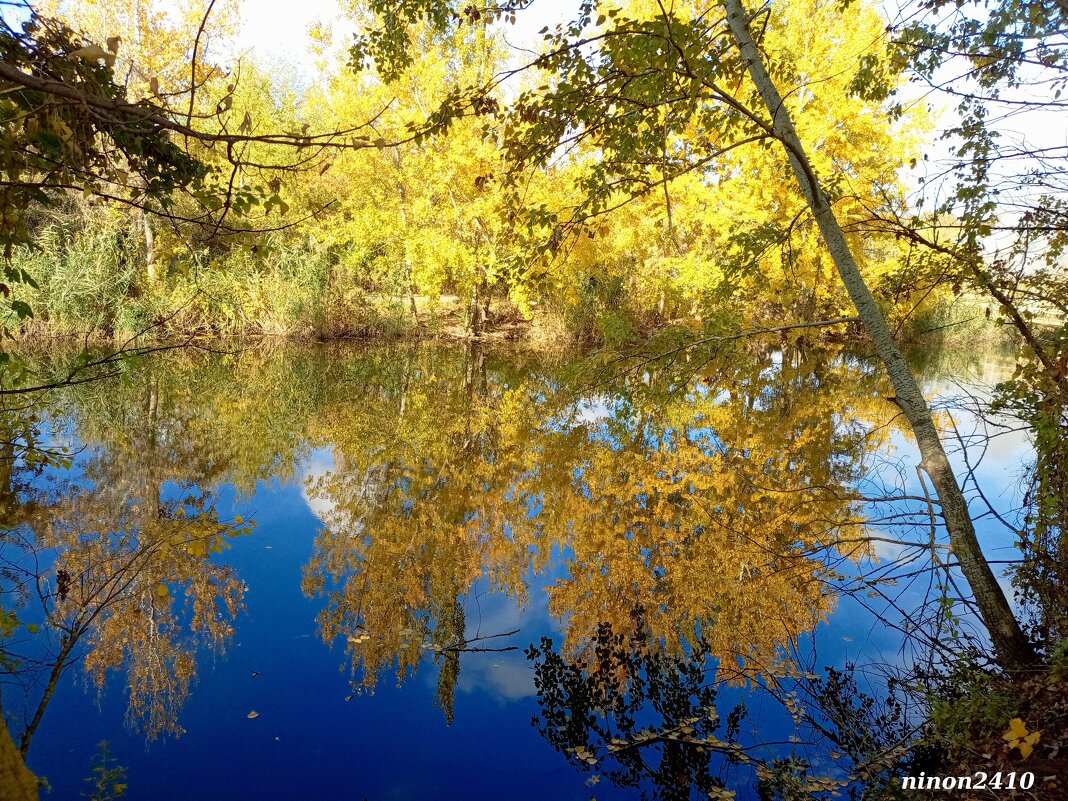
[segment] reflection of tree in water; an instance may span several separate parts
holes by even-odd
[[[827,581],[837,562],[866,554],[858,497],[848,486],[862,474],[864,452],[877,440],[849,417],[881,401],[876,383],[861,366],[845,362],[829,367],[800,359],[777,365],[770,354],[742,355],[697,386],[679,388],[670,377],[620,382],[600,389],[601,415],[534,372],[518,376],[489,368],[483,355],[470,349],[462,362],[424,353],[391,365],[377,385],[353,385],[345,403],[328,409],[314,435],[334,446],[333,470],[311,481],[310,490],[321,506],[324,525],[304,574],[304,590],[328,599],[319,619],[324,640],[345,639],[356,685],[369,690],[389,668],[401,678],[415,671],[427,650],[444,662],[438,696],[447,710],[464,640],[463,602],[480,576],[523,603],[528,572],[546,570],[560,548],[568,549],[562,575],[548,590],[551,612],[564,623],[566,650],[575,655],[590,647],[602,622],[626,633],[636,605],[646,610],[644,625],[669,653],[682,654],[688,643],[702,642],[715,655],[754,670],[775,662],[783,645],[824,618],[835,602]]]
[[[28,466],[0,450],[0,501],[10,562],[16,537],[33,551],[47,534],[67,561],[41,564],[45,602],[73,613],[79,583],[125,587],[79,640],[95,680],[120,667],[130,679],[131,708],[148,730],[169,731],[193,675],[195,643],[224,643],[241,583],[210,558],[234,530],[215,514],[211,488],[230,482],[242,492],[269,475],[292,475],[294,461],[317,445],[333,449],[332,471],[310,476],[306,490],[324,524],[304,573],[304,590],[326,600],[319,622],[324,639],[344,643],[356,686],[370,689],[386,672],[407,678],[429,657],[439,665],[437,701],[449,718],[462,654],[514,642],[480,630],[472,588],[485,586],[525,604],[532,575],[554,571],[546,596],[562,630],[557,657],[582,672],[597,664],[607,629],[626,644],[645,643],[633,658],[682,680],[695,653],[718,667],[705,684],[755,683],[789,709],[829,706],[818,684],[798,682],[796,639],[830,614],[842,585],[859,593],[893,587],[895,572],[931,573],[927,528],[900,562],[867,563],[871,533],[900,535],[903,521],[929,521],[924,498],[920,517],[893,507],[878,521],[856,487],[870,488],[869,455],[884,444],[894,409],[864,362],[823,352],[740,350],[707,363],[689,382],[655,363],[580,390],[564,381],[559,364],[531,368],[513,353],[485,354],[473,345],[465,351],[376,349],[339,359],[333,351],[176,358],[173,365],[142,366],[108,387],[92,386],[72,397],[65,415],[94,450],[78,462],[84,484],[49,493]],[[691,769],[709,743],[679,743],[676,737],[656,746],[669,749],[661,778]],[[823,765],[786,756],[761,761],[783,786]],[[841,735],[841,754],[864,751]],[[720,756],[757,770],[729,748]],[[651,703],[647,695],[626,702],[638,709]],[[36,599],[36,574],[23,584]],[[213,607],[223,620],[209,626]]]
[[[47,645],[23,648],[24,654],[5,649],[13,679],[24,687],[28,709],[19,747],[25,754],[64,671],[81,660],[95,688],[102,690],[112,670],[125,674],[128,700],[127,721],[143,729],[149,738],[183,731],[177,719],[196,674],[196,651],[201,645],[221,646],[232,634],[232,622],[241,605],[243,584],[232,569],[213,561],[230,537],[249,530],[239,518],[232,523],[219,520],[214,495],[195,479],[208,466],[189,444],[187,408],[164,405],[158,379],[139,384],[141,391],[118,407],[125,420],[79,461],[77,475],[48,476],[29,482],[18,477],[27,467],[9,462],[8,494],[18,494],[20,516],[7,518],[2,553],[7,594],[21,595],[21,604],[38,603]]]
[[[505,497],[508,473],[499,468],[515,417],[516,393],[500,380],[489,382],[485,358],[477,349],[469,349],[464,359],[444,358],[433,352],[417,352],[409,359],[384,362],[378,383],[353,382],[345,401],[326,409],[312,435],[332,445],[335,465],[329,474],[313,480],[309,490],[325,505],[324,528],[304,572],[304,591],[327,596],[327,603],[318,618],[323,639],[345,638],[357,688],[373,690],[382,671],[392,668],[400,678],[414,672],[427,652],[441,663],[437,698],[449,719],[461,651],[485,647],[466,633],[465,595],[486,570],[498,584],[518,585],[514,569],[506,560],[513,546],[500,538],[504,516],[512,504]]]
[[[671,650],[688,641],[704,640],[717,656],[757,666],[773,662],[780,645],[824,619],[835,603],[826,581],[838,560],[865,555],[866,543],[857,495],[848,487],[863,474],[863,458],[872,441],[848,417],[873,399],[875,383],[861,370],[844,363],[831,370],[802,361],[775,366],[770,359],[757,357],[724,365],[702,385],[675,391],[638,382],[621,388],[612,415],[596,426],[575,429],[571,452],[545,446],[537,474],[522,485],[546,499],[545,512],[535,521],[544,536],[566,544],[573,552],[567,575],[549,589],[551,611],[567,619],[565,647],[577,652],[602,622],[626,632],[635,605],[647,610],[646,626]]]
[[[575,765],[602,775],[618,786],[651,788],[647,797],[669,801],[687,801],[697,793],[699,797],[713,797],[726,786],[721,774],[713,770],[710,740],[719,743],[716,732],[731,740],[742,718],[740,709],[721,721],[716,711],[717,688],[706,683],[704,664],[709,654],[707,646],[700,642],[686,659],[649,648],[642,611],[633,611],[634,622],[629,633],[615,633],[610,625],[601,623],[588,646],[589,661],[572,662],[553,649],[552,641],[546,638],[526,652],[535,664],[535,682],[541,712],[534,724],[541,735]]]
[[[590,775],[587,784],[597,784],[603,778],[618,786],[638,789],[642,798],[659,801],[734,798],[736,788],[753,787],[759,799],[789,801],[818,798],[887,799],[896,797],[892,780],[917,759],[911,748],[914,731],[897,687],[891,683],[880,700],[861,692],[850,665],[843,670],[825,669],[822,676],[795,669],[757,675],[743,699],[721,714],[722,679],[708,643],[699,641],[680,654],[668,654],[651,642],[642,609],[634,609],[628,633],[617,633],[607,624],[600,625],[585,655],[576,659],[563,654],[547,637],[526,652],[533,662],[540,713],[533,722],[539,733],[574,765]],[[768,703],[776,705],[786,723],[785,734],[756,730],[749,722],[748,705],[759,706],[761,719],[769,717]]]
[[[122,669],[127,681],[127,720],[143,728],[150,739],[162,733],[181,733],[178,717],[196,673],[196,649],[202,644],[221,646],[233,632],[232,621],[240,607],[244,587],[232,568],[215,563],[212,558],[241,527],[219,521],[212,498],[199,493],[195,487],[184,487],[179,499],[134,498],[126,505],[108,505],[116,499],[96,492],[65,500],[36,534],[41,547],[55,551],[56,588],[43,598],[49,626],[61,633],[57,666],[81,640],[85,668],[98,690],[104,687],[109,670]]]

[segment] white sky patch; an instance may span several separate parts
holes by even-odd
[[[332,500],[311,494],[310,489],[311,485],[334,471],[335,467],[335,460],[331,449],[324,448],[315,450],[299,479],[302,495],[310,511],[321,520],[325,520],[328,515],[333,511],[336,505]]]
[[[250,51],[262,60],[279,59],[302,63],[311,60],[309,28],[313,23],[322,23],[333,26],[336,31],[342,24],[337,0],[301,0],[297,3],[290,0],[246,0],[241,6],[242,23],[238,38],[238,45],[241,51]]]
[[[280,61],[293,64],[307,77],[314,77],[315,68],[308,31],[313,24],[319,23],[332,29],[334,47],[347,47],[356,31],[353,25],[342,16],[338,0],[246,0],[241,5],[241,29],[237,38],[238,52],[251,54],[261,62]],[[538,32],[544,27],[570,20],[577,12],[578,0],[536,0],[529,9],[518,13],[515,25],[503,24],[498,25],[509,45],[515,48],[535,49],[540,39]]]

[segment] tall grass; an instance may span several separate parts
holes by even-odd
[[[307,242],[265,237],[255,249],[241,247],[197,253],[183,249],[157,255],[156,278],[149,280],[141,234],[128,215],[108,209],[85,209],[79,222],[49,222],[39,227],[32,245],[15,253],[15,263],[34,277],[40,288],[18,287],[19,296],[30,304],[36,319],[22,330],[25,335],[38,333],[123,336],[149,331],[160,338],[191,333],[298,338],[332,338],[399,333],[413,323],[401,303],[370,303],[354,272],[344,267],[336,251]]]
[[[15,292],[34,309],[35,321],[24,327],[23,334],[53,333],[123,337],[145,332],[164,338],[200,333],[224,336],[317,339],[410,334],[430,334],[443,325],[437,303],[424,304],[421,323],[411,313],[405,269],[368,261],[365,254],[319,243],[307,237],[278,234],[262,237],[254,248],[244,245],[195,250],[173,240],[159,245],[152,279],[148,273],[141,221],[120,209],[83,205],[75,199],[35,227],[33,246],[17,250],[14,264],[36,278],[39,290],[21,284]],[[567,290],[544,292],[527,332],[536,345],[555,347],[583,344],[618,348],[660,325],[680,303],[662,288],[659,298],[638,289],[628,277],[579,274]],[[930,295],[915,310],[901,306],[886,309],[902,340],[921,345],[1002,344],[1012,338],[982,297],[954,297],[944,293]],[[700,315],[704,321],[736,315],[735,303],[716,301]]]
[[[952,296],[947,293],[924,301],[906,318],[899,323],[899,337],[904,341],[915,344],[948,346],[973,345],[994,347],[1013,343],[1015,339],[1014,331],[998,321],[997,307],[990,299],[975,295]]]
[[[31,305],[38,320],[57,332],[112,332],[139,328],[144,322],[144,311],[138,297],[136,283],[140,260],[131,247],[126,215],[107,209],[87,209],[78,223],[68,221],[50,223],[40,229],[31,248],[21,248],[14,256],[15,266],[26,270],[39,283],[38,291],[23,285],[15,290]]]
[[[411,324],[400,301],[371,304],[355,273],[345,268],[334,251],[307,242],[267,241],[256,255],[247,249],[235,249],[221,257],[197,259],[192,269],[170,278],[169,305],[173,310],[165,320],[165,327],[172,332],[197,330],[228,335],[331,339],[353,336],[396,334]]]

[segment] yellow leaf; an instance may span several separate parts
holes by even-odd
[[[1018,746],[1021,756],[1025,759],[1029,757],[1033,751],[1033,746],[1029,743],[1025,741],[1021,741]]]
[[[1010,721],[1008,732],[1003,737],[1003,739],[1012,740],[1022,738],[1028,734],[1028,730],[1024,722],[1019,718],[1015,718]]]

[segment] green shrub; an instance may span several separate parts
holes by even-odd
[[[1064,638],[1059,641],[1053,649],[1051,653],[1050,666],[1050,676],[1055,681],[1063,681],[1068,680],[1068,638]]]
[[[997,322],[996,306],[986,297],[967,295],[958,296],[936,295],[923,300],[915,309],[908,307],[887,310],[892,321],[904,311],[911,311],[909,315],[898,323],[901,338],[906,341],[928,344],[953,344],[982,342],[992,344],[1013,341],[1015,336],[1012,330]]]
[[[964,664],[947,676],[931,704],[931,722],[934,738],[942,749],[950,763],[960,760],[974,744],[1001,735],[1011,719],[1018,715],[1019,700],[1009,692],[999,677],[969,664]]]

